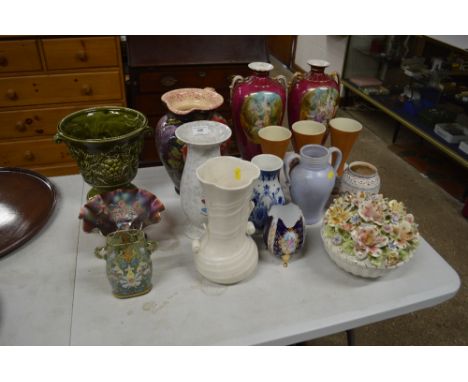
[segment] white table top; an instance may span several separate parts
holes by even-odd
[[[161,222],[145,229],[150,238],[159,241],[159,248],[153,255],[153,290],[144,296],[123,300],[113,297],[105,270],[105,261],[93,256],[94,247],[104,245],[104,236],[83,233],[78,217],[79,209],[84,203],[89,186],[84,183],[80,175],[51,178],[60,194],[55,213],[45,228],[29,242],[0,260],[0,345],[67,345],[217,345],[292,344],[372,323],[435,305],[454,296],[461,284],[458,275],[423,238],[414,258],[408,264],[377,280],[367,280],[350,275],[337,267],[323,249],[318,226],[308,227],[305,247],[302,255],[294,258],[287,269],[261,245],[258,269],[252,277],[236,285],[222,286],[207,281],[196,271],[191,252],[191,243],[182,233],[186,221],[180,208],[180,201],[164,169],[160,167],[140,169],[133,183],[156,194],[166,206]]]

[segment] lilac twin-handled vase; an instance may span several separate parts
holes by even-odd
[[[336,147],[327,148],[323,146],[314,144],[304,145],[300,151],[300,155],[289,151],[285,156],[284,161],[284,172],[290,187],[291,200],[300,207],[304,214],[305,220],[308,225],[317,223],[322,218],[325,206],[335,185],[336,171],[341,162],[342,156],[341,151]],[[333,152],[336,152],[337,156],[334,166],[331,166],[330,161]]]

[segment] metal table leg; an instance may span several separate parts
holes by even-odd
[[[355,346],[355,333],[353,329],[351,329],[346,331],[347,339],[347,345],[350,346]]]
[[[401,125],[402,124],[398,123],[395,128],[394,130],[393,139],[392,137],[392,142],[394,145],[398,136],[399,130],[400,132]]]

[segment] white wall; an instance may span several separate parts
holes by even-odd
[[[328,72],[337,71],[341,76],[346,50],[348,36],[326,36],[328,35],[312,36],[307,35],[305,36],[298,36],[296,49],[295,64],[305,71],[309,71],[309,66],[306,62],[310,59],[322,59],[327,61],[331,64],[327,71]]]

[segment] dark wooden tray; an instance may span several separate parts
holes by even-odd
[[[53,184],[45,177],[33,171],[20,168],[0,167],[0,258],[22,245],[36,234],[46,223],[50,217],[54,209],[56,202],[56,190]]]

